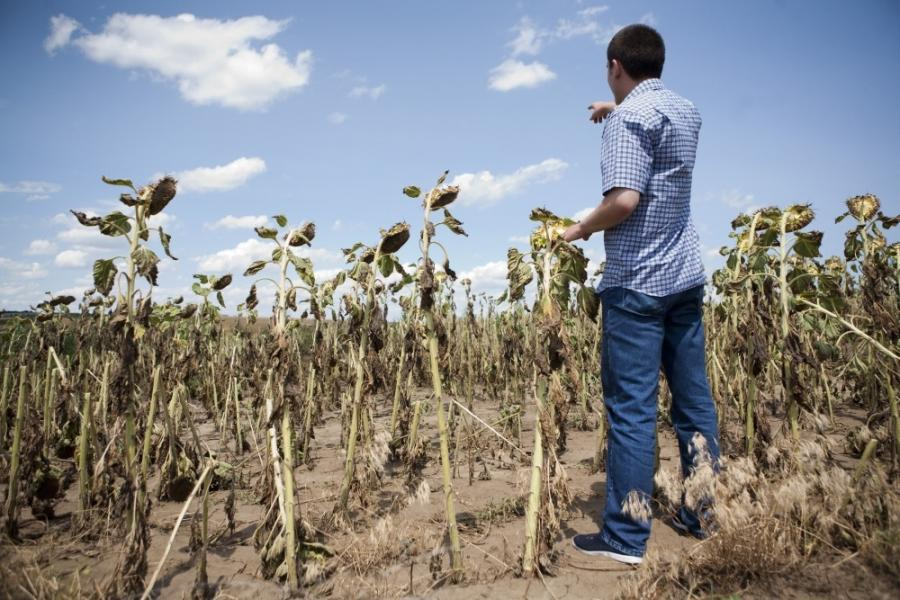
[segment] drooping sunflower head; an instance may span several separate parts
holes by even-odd
[[[410,236],[409,229],[409,224],[402,222],[396,224],[387,230],[381,230],[382,241],[381,244],[381,254],[391,254],[397,252],[408,240]]]
[[[155,183],[151,185],[149,211],[149,215],[155,215],[162,211],[166,206],[176,195],[177,182],[173,177],[166,176]]]
[[[803,205],[791,205],[784,211],[783,216],[785,220],[785,230],[789,232],[797,231],[808,225],[814,219],[815,215],[813,211],[808,204]]]
[[[851,197],[846,202],[849,211],[858,221],[867,221],[873,217],[877,213],[880,208],[880,202],[877,196],[873,194],[864,194]]]
[[[445,207],[452,203],[457,197],[459,193],[459,186],[448,186],[446,187],[438,189],[433,192],[434,196],[431,203],[431,209],[434,210]]]

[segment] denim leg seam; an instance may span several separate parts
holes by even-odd
[[[600,537],[602,541],[614,549],[621,553],[629,556],[642,557],[644,553],[641,551],[637,551],[626,548],[608,535],[605,531],[601,531]]]

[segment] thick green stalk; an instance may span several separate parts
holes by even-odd
[[[101,407],[101,418],[107,437],[109,437],[108,422],[107,417],[108,413],[109,393],[109,377],[110,361],[108,358],[104,358],[103,372],[102,376],[100,397]]]
[[[0,447],[4,447],[7,431],[6,415],[9,398],[10,374],[10,364],[5,364],[2,383],[2,389],[0,389]]]
[[[538,551],[538,526],[541,501],[541,493],[543,462],[543,445],[541,427],[541,414],[543,410],[544,399],[547,389],[547,383],[542,377],[538,384],[535,397],[536,405],[534,431],[534,442],[532,454],[532,469],[528,502],[526,512],[526,541],[522,566],[524,575],[530,575],[536,566]]]
[[[148,477],[150,458],[150,454],[153,428],[158,402],[160,379],[160,367],[156,366],[153,372],[150,404],[145,429],[143,441],[141,464],[141,482],[145,488]],[[145,489],[141,490],[141,494],[145,494]],[[143,500],[140,505],[143,506]]]
[[[295,496],[294,491],[294,453],[291,418],[290,403],[286,398],[283,403],[282,416],[282,456],[284,495],[285,527],[285,559],[287,566],[289,588],[293,591],[299,589],[299,583],[297,569],[296,542],[296,535],[294,505]]]
[[[77,514],[77,523],[80,528],[85,528],[89,521],[91,491],[89,467],[91,463],[89,459],[89,443],[92,436],[92,409],[90,392],[84,393],[80,431],[78,464],[79,474],[79,510]]]
[[[406,353],[403,341],[403,334],[401,329],[401,349],[395,381],[395,386],[393,395],[392,410],[391,414],[390,431],[392,437],[395,435],[399,411],[401,394],[401,382],[403,379],[403,371],[405,364]]]
[[[458,581],[462,573],[462,562],[454,504],[449,455],[449,434],[446,414],[442,397],[441,380],[438,362],[438,348],[437,337],[434,331],[433,317],[430,310],[425,310],[426,320],[429,332],[428,341],[433,390],[434,390],[440,440],[440,449],[445,505],[451,548],[451,580]]]
[[[350,427],[346,441],[347,451],[344,474],[339,498],[338,511],[345,515],[348,507],[350,490],[354,477],[357,430],[360,422],[360,407],[362,400],[362,391],[365,377],[364,362],[368,352],[369,336],[369,328],[372,310],[375,310],[375,270],[379,262],[380,254],[380,243],[370,267],[366,297],[366,304],[363,308],[363,320],[361,325],[358,352],[354,358],[355,378],[351,409]]]
[[[790,331],[790,305],[791,291],[787,280],[788,274],[788,263],[787,259],[788,243],[786,227],[787,215],[783,214],[780,220],[780,241],[779,246],[780,252],[779,261],[780,265],[779,278],[781,309],[781,360],[783,393],[786,403],[786,407],[791,433],[795,440],[799,439],[799,406],[794,396],[793,385],[793,371],[787,348]]]
[[[236,448],[236,454],[243,454],[243,438],[240,407],[239,394],[239,384],[236,377],[234,379],[232,388],[233,390],[233,396],[235,416]]]
[[[44,456],[49,458],[50,454],[50,443],[54,433],[53,413],[54,415],[56,382],[58,370],[54,368],[50,370],[50,375],[46,382],[45,391],[43,417],[43,422],[44,444],[43,446]]]
[[[15,538],[18,532],[17,519],[18,476],[20,461],[20,450],[23,425],[25,414],[25,402],[27,378],[27,370],[25,366],[20,366],[19,373],[19,388],[16,415],[13,434],[13,443],[11,448],[9,474],[6,504],[6,531],[10,538]]]
[[[140,232],[144,225],[144,214],[145,206],[138,203],[135,207],[135,222],[130,237],[127,233],[126,236],[130,243],[130,250],[127,260],[127,293],[126,297],[127,307],[127,322],[132,323],[134,316],[134,298],[136,278],[136,264],[134,256],[139,246]]]

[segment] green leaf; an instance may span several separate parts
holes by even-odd
[[[256,227],[254,229],[257,234],[260,238],[267,239],[276,239],[277,235],[277,230],[271,228],[265,227]]]
[[[100,220],[99,229],[102,234],[113,237],[127,234],[131,229],[131,225],[127,216],[118,211],[116,211],[105,216]]]
[[[245,277],[254,275],[258,273],[266,266],[267,262],[268,261],[258,260],[252,263],[245,271],[243,274]]]
[[[409,197],[413,198],[417,198],[420,196],[421,192],[420,188],[413,186],[407,186],[403,188],[403,193]]]
[[[103,182],[112,185],[130,187],[136,194],[137,192],[131,180],[127,179],[113,179],[102,176],[101,178]]]
[[[207,297],[211,290],[202,286],[198,282],[192,283],[192,291],[197,295],[201,296],[205,298]]]
[[[298,275],[307,285],[311,287],[315,285],[315,280],[312,262],[307,258],[290,253],[289,258]]]
[[[288,223],[288,219],[283,215],[279,214],[272,217],[277,223],[280,227],[285,227]]]
[[[224,308],[225,308],[225,304],[222,292],[217,290],[216,294],[216,298],[219,304]]]
[[[439,186],[444,182],[446,178],[449,173],[449,170],[445,170],[442,175],[441,175],[437,181],[436,185]]]
[[[207,284],[209,282],[209,278],[207,275],[203,274],[194,274],[193,277],[203,284]]]
[[[878,219],[882,224],[885,230],[889,229],[899,224],[900,224],[900,215],[896,215],[893,217],[888,217],[880,213]]]
[[[383,277],[389,277],[393,271],[394,265],[394,261],[391,255],[382,254],[379,258],[379,262],[378,266],[381,273]]]
[[[811,231],[807,232],[796,232],[793,248],[795,253],[800,256],[806,258],[815,258],[820,256],[820,247],[823,237],[823,233],[819,231]]]
[[[588,286],[582,286],[577,295],[577,299],[579,307],[586,316],[593,320],[596,318],[599,306],[597,295],[594,289]]]
[[[847,232],[844,247],[844,253],[846,261],[852,261],[857,259],[860,255],[862,251],[863,245],[859,235],[860,227],[857,227]]]
[[[151,285],[156,286],[157,284],[159,258],[155,253],[148,248],[144,247],[138,247],[132,255],[136,268],[138,274],[144,277]]]
[[[162,227],[159,227],[159,233],[160,241],[166,255],[170,258],[174,260],[179,260],[172,255],[170,249],[171,235],[165,233]]]
[[[469,236],[462,227],[462,223],[458,220],[446,209],[444,209],[444,219],[443,224],[454,233],[458,235]]]
[[[94,262],[93,269],[93,277],[94,285],[97,291],[104,296],[108,296],[111,291],[117,274],[117,270],[113,259],[99,259]]]

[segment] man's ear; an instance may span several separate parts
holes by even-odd
[[[611,68],[611,74],[614,79],[618,79],[622,74],[622,66],[620,62],[616,59],[612,59],[610,62]]]

